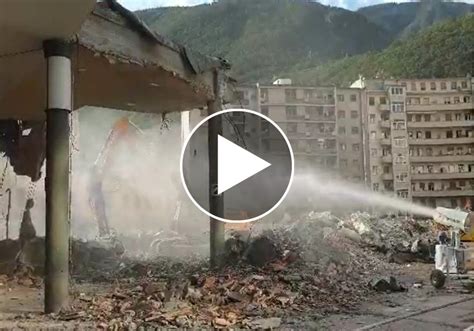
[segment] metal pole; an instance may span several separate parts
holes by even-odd
[[[45,313],[57,313],[68,304],[69,274],[69,192],[70,138],[70,114],[72,107],[72,79],[70,58],[71,54],[71,44],[61,40],[46,40],[44,44],[44,52],[47,63],[47,105],[46,160],[46,177],[45,181],[46,201],[45,280]]]
[[[210,213],[220,217],[224,217],[224,194],[217,195],[218,171],[218,165],[217,148],[218,134],[222,134],[222,116],[217,116],[210,119],[208,123],[208,145],[209,167],[209,195]],[[222,266],[225,241],[225,223],[210,217],[210,263],[213,268]],[[219,73],[215,71],[214,78],[214,100],[208,101],[208,115],[222,110],[222,92],[219,80]]]
[[[12,193],[10,188],[9,187],[6,191],[8,194],[8,202],[6,220],[6,239],[9,239],[9,231],[10,221],[11,203],[11,199]]]

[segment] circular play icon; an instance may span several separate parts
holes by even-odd
[[[181,176],[184,187],[189,197],[198,208],[212,218],[225,222],[236,223],[251,222],[262,218],[272,212],[283,200],[288,192],[293,178],[294,166],[294,158],[290,143],[280,127],[266,116],[254,111],[245,109],[228,109],[213,114],[198,123],[187,138],[181,154]],[[222,202],[224,208],[211,208],[216,199]]]

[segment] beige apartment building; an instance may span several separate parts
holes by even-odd
[[[249,108],[268,116],[279,125],[286,134],[294,150],[296,171],[321,171],[325,173],[337,174],[347,180],[358,182],[365,181],[362,115],[361,109],[363,104],[362,93],[360,89],[324,87],[295,86],[288,80],[282,79],[277,81],[272,85],[264,85],[242,86],[236,88],[236,103],[228,107],[237,108]],[[264,123],[260,127],[261,146],[263,150],[269,150],[276,153],[284,148],[279,140],[266,134]]]
[[[346,180],[365,184],[373,190],[392,194],[430,206],[463,207],[472,203],[474,198],[474,110],[473,88],[474,79],[466,78],[411,80],[407,79],[394,80],[360,79],[349,88],[296,86],[286,79],[277,80],[273,85],[258,85],[238,86],[235,91],[235,103],[226,108],[249,108],[268,116],[279,125],[286,134],[294,150],[296,171],[321,171],[333,173]],[[232,118],[233,125],[248,137],[258,137],[258,143],[263,150],[277,153],[284,148],[279,140],[269,136],[264,123],[250,123],[243,118]]]
[[[474,120],[473,79],[466,78],[409,80],[358,80],[351,87],[361,89],[366,96],[364,108],[367,116],[366,144],[367,166],[371,188],[376,191],[394,192],[398,196],[413,200],[422,204],[432,206],[461,207],[472,206],[474,195]]]

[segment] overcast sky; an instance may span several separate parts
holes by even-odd
[[[206,3],[213,2],[210,0],[119,0],[120,3],[130,10],[134,10],[158,7],[163,6],[190,6],[202,3]],[[375,4],[389,2],[407,2],[411,0],[366,0],[320,0],[321,3],[329,5],[341,7],[353,10],[362,7]],[[465,0],[462,2],[474,3],[474,0]]]

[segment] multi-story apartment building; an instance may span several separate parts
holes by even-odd
[[[395,192],[398,196],[408,198],[425,205],[453,207],[471,205],[474,197],[474,120],[473,79],[467,78],[410,80],[359,80],[351,86],[362,90],[366,97],[364,108],[367,116],[366,149],[370,181],[373,190]]]
[[[392,194],[430,206],[463,207],[474,199],[474,104],[473,94],[474,79],[468,78],[410,80],[406,79],[395,80],[359,79],[350,88],[295,86],[288,80],[279,80],[273,85],[240,86],[236,88],[234,104],[226,107],[252,109],[268,116],[278,124],[286,134],[294,150],[296,170],[318,170],[333,171],[343,178],[353,182],[364,182],[374,190]],[[267,134],[265,123],[250,123],[243,118],[232,118],[233,125],[248,137],[257,137],[261,149],[277,153],[285,146],[280,146],[281,142]]]
[[[320,87],[298,86],[292,85],[290,80],[278,80],[272,85],[241,86],[236,89],[236,103],[230,107],[252,109],[268,116],[280,126],[287,136],[294,150],[296,171],[312,171],[319,170],[339,174],[346,179],[354,181],[360,181],[364,179],[363,145],[361,100],[361,91],[357,89],[337,89],[333,87]],[[265,123],[260,128],[261,146],[263,150],[277,153],[285,147],[280,145],[281,141],[266,134]]]

